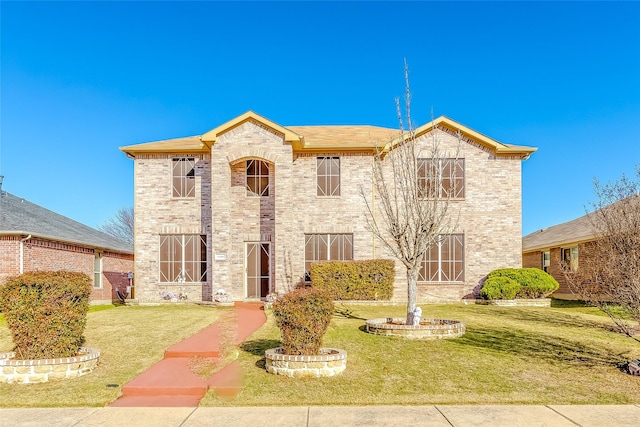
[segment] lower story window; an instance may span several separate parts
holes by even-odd
[[[94,262],[94,285],[93,283],[94,288],[98,289],[102,288],[102,258],[101,253],[95,253]]]
[[[452,234],[450,235],[441,235],[437,242],[430,246],[424,256],[420,270],[418,280],[424,282],[460,282],[464,281],[464,234]]]
[[[579,253],[578,247],[576,245],[575,247],[565,248],[562,249],[562,258],[565,264],[569,267],[571,271],[577,271],[578,267]]]
[[[353,259],[353,234],[305,234],[305,280],[310,280],[310,269],[313,262],[333,260],[349,261]]]
[[[541,252],[541,258],[542,270],[546,272],[548,272],[550,265],[550,251],[545,251]]]
[[[203,282],[207,280],[206,235],[160,235],[160,282],[183,283]]]

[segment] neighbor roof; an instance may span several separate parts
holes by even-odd
[[[551,248],[577,244],[595,239],[595,234],[591,225],[589,214],[564,223],[541,229],[523,237],[522,242],[523,252],[527,252],[543,250],[547,250]]]
[[[249,121],[253,121],[282,135],[286,143],[292,144],[294,151],[303,151],[310,152],[339,150],[340,151],[367,151],[374,152],[383,147],[388,151],[401,141],[400,130],[396,129],[366,125],[329,125],[307,126],[282,126],[251,111],[249,111],[199,136],[185,137],[120,147],[121,151],[133,156],[137,153],[166,153],[173,152],[177,153],[208,152],[212,145],[216,144],[221,135]],[[417,136],[425,133],[438,126],[442,126],[473,140],[493,150],[498,155],[515,155],[525,158],[537,150],[537,148],[504,144],[471,129],[444,116],[442,116],[416,129]]]
[[[0,194],[0,235],[31,235],[35,237],[87,247],[103,249],[119,253],[134,254],[132,245],[119,239],[35,204],[3,190]]]

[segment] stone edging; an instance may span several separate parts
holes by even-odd
[[[422,319],[422,322],[427,324],[413,325],[397,324],[405,322],[406,318],[382,318],[370,319],[366,321],[366,332],[377,335],[396,336],[413,339],[430,339],[453,338],[462,336],[466,332],[466,327],[464,323],[456,320],[438,319]]]
[[[524,299],[502,300],[484,300],[484,304],[494,305],[498,306],[507,307],[551,307],[551,298],[539,298],[537,299]]]
[[[265,350],[265,368],[267,372],[278,375],[282,375],[294,378],[313,378],[326,377],[338,375],[346,369],[347,355],[345,350],[333,348],[321,348],[321,354],[317,355],[288,355],[284,354],[281,347]]]
[[[15,352],[0,353],[0,383],[18,383],[23,384],[48,382],[49,381],[74,378],[88,374],[97,366],[100,353],[98,349],[87,347],[80,347],[77,356],[62,358],[31,360],[15,360]]]

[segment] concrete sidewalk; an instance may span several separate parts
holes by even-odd
[[[133,408],[115,407],[93,408],[10,408],[0,409],[0,427],[11,427],[124,426],[182,427],[213,426],[235,427],[266,426],[314,427],[321,426],[374,426],[495,427],[576,427],[640,427],[640,405],[504,405],[472,406],[430,405],[426,406],[376,406],[366,407],[332,406],[266,407],[200,407],[196,408],[178,407],[141,407]]]

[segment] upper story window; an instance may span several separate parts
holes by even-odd
[[[269,165],[267,162],[258,160],[250,160],[246,162],[246,183],[247,195],[256,196],[269,196],[270,192],[269,177]]]
[[[340,157],[317,157],[317,196],[340,196]]]
[[[578,248],[576,245],[575,247],[565,248],[562,249],[562,258],[565,264],[569,267],[571,271],[577,271],[578,267],[578,263],[579,253]]]
[[[173,197],[195,197],[195,158],[174,158],[172,162],[172,175]]]
[[[433,282],[459,282],[464,281],[464,234],[452,234],[445,236],[441,236],[439,241],[430,246],[424,256],[419,273],[418,281]]]
[[[421,192],[421,196],[427,198],[465,198],[465,166],[464,159],[446,158],[448,159],[438,159],[420,158],[418,161],[418,184]]]
[[[206,235],[160,235],[160,254],[159,258],[160,276],[160,282],[179,283],[183,283],[206,282],[207,278]]]

